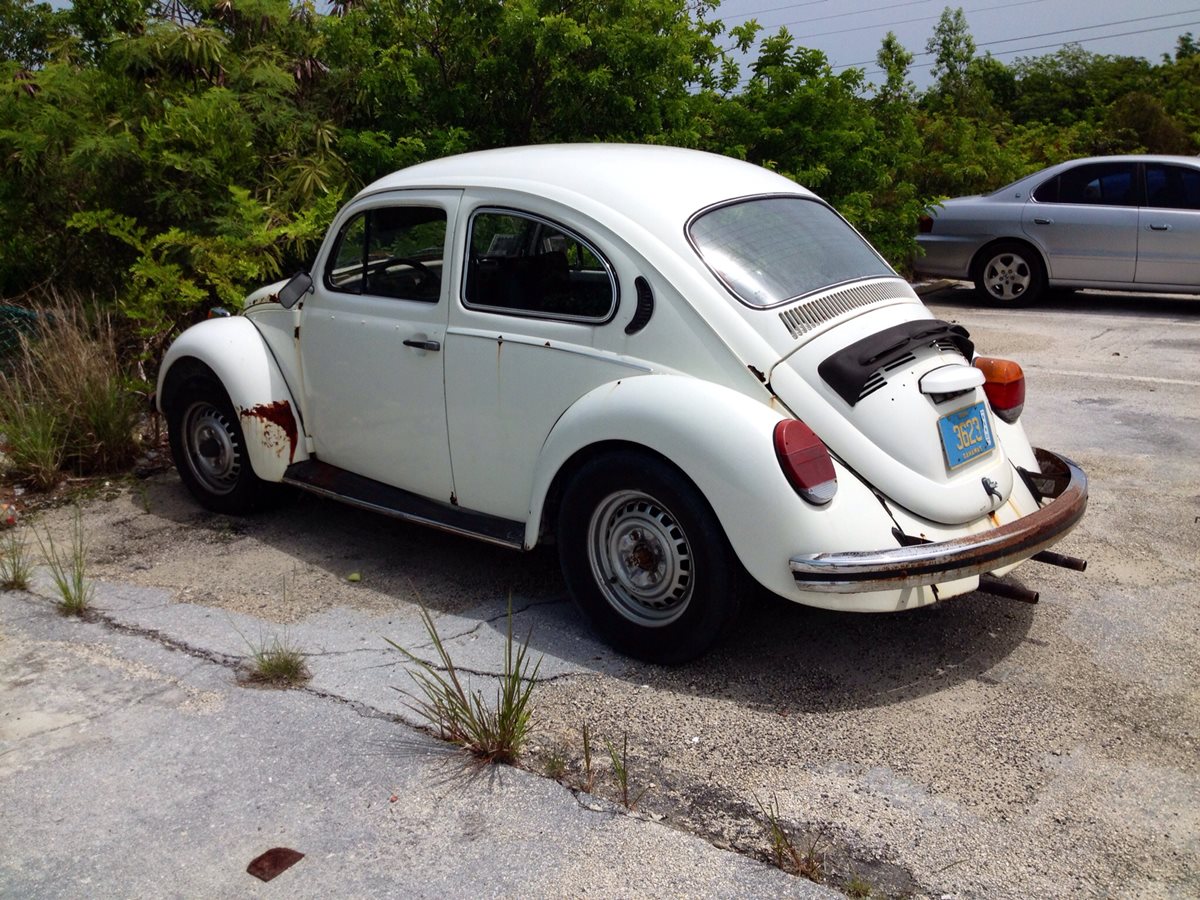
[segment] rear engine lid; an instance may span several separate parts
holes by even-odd
[[[965,329],[934,319],[924,307],[911,304],[874,309],[813,338],[779,362],[770,373],[770,384],[781,400],[819,435],[833,453],[885,496],[920,517],[945,524],[960,524],[978,519],[1005,503],[1012,488],[1013,473],[993,424],[980,373],[971,364],[973,348]]]

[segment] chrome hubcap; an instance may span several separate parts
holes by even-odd
[[[183,436],[186,459],[190,471],[205,489],[214,494],[222,495],[230,493],[236,486],[242,465],[239,447],[230,422],[221,410],[207,401],[198,401],[189,406],[183,417]]]
[[[1017,254],[1005,253],[996,256],[989,261],[984,271],[984,282],[989,294],[998,299],[1013,299],[1025,293],[1032,282],[1032,272],[1027,262]]]
[[[678,619],[687,608],[693,590],[693,561],[690,546],[681,526],[666,508],[648,495],[633,491],[622,491],[605,498],[597,507],[590,520],[588,531],[588,552],[593,574],[610,604],[626,618],[638,624],[653,627],[666,625]]]

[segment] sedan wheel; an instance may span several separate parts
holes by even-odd
[[[1009,305],[1020,305],[1030,303],[1038,299],[1044,289],[1045,279],[1041,263],[1033,251],[1019,244],[998,244],[987,253],[978,267],[975,283],[978,291],[992,300]]]

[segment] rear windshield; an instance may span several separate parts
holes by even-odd
[[[776,305],[833,285],[868,277],[895,275],[888,265],[837,213],[817,200],[795,197],[765,197],[736,202],[703,212],[689,223],[688,234],[700,257],[737,298],[750,306],[765,307]]]

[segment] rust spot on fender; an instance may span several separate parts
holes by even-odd
[[[289,443],[289,464],[293,462],[298,441],[298,430],[296,421],[289,402],[284,400],[254,406],[241,411],[240,417],[250,419],[257,419],[267,424],[271,424],[280,428],[286,436]],[[282,446],[275,446],[277,452],[282,452]]]

